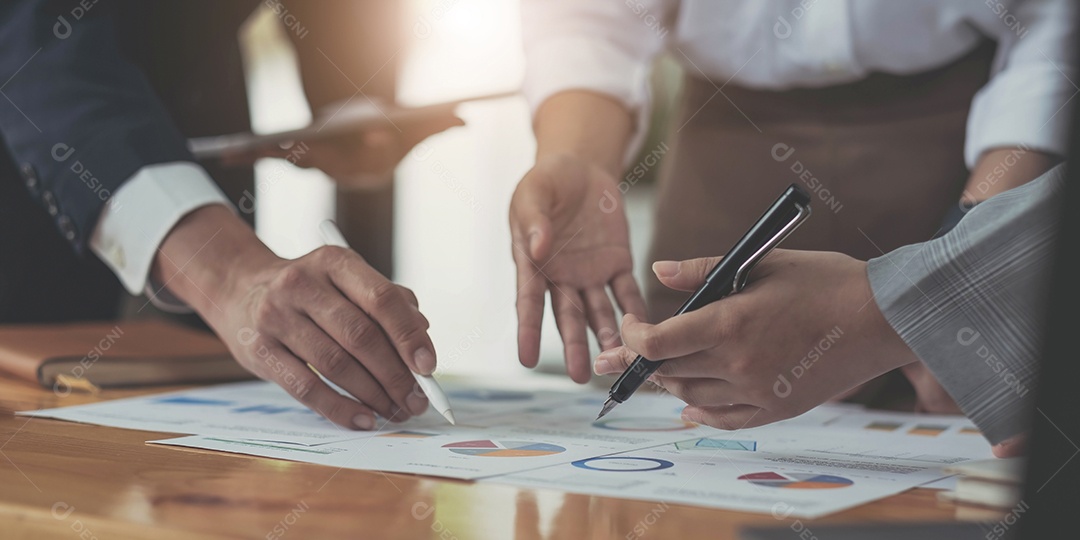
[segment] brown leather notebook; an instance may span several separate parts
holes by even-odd
[[[0,325],[0,371],[52,388],[58,384],[87,389],[133,386],[235,381],[254,377],[234,361],[224,344],[212,334],[160,321],[151,320],[43,325]]]

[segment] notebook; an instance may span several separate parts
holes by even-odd
[[[213,334],[161,321],[149,320],[37,325],[0,325],[0,374],[18,377],[51,388],[65,387],[87,390],[117,387],[235,381],[254,377],[234,361],[224,344]]]

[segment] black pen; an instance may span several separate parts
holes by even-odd
[[[810,215],[810,195],[793,183],[766,211],[714,268],[710,272],[702,286],[677,310],[674,316],[696,310],[742,289],[752,268]],[[597,418],[603,417],[618,404],[624,402],[663,364],[665,360],[650,360],[639,355],[629,367],[616,381],[609,392],[609,396]]]

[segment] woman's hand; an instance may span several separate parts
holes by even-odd
[[[622,327],[624,346],[600,354],[595,369],[600,374],[623,372],[639,353],[652,360],[667,360],[651,380],[688,403],[682,418],[723,429],[754,427],[796,416],[847,390],[893,369],[919,361],[879,312],[868,281],[865,263],[837,253],[776,250],[756,267],[745,290],[722,300],[655,325],[644,323],[631,314],[624,317]],[[652,268],[662,283],[675,290],[694,291],[720,258],[705,258],[676,262],[657,262]]]

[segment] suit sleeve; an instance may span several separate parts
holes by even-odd
[[[1055,251],[1055,237],[1064,182],[1063,164],[1033,182],[993,197],[970,211],[948,235],[925,243],[906,246],[869,262],[868,273],[876,302],[889,323],[932,372],[969,418],[977,425],[990,442],[996,444],[1025,430],[1033,404],[1047,286]]]
[[[161,163],[193,161],[183,136],[178,132],[141,72],[126,60],[117,45],[111,2],[103,0],[96,3],[48,0],[9,0],[0,4],[0,103],[0,132],[30,192],[53,218],[60,231],[78,253],[85,252],[89,238],[105,204],[121,185],[145,166]]]

